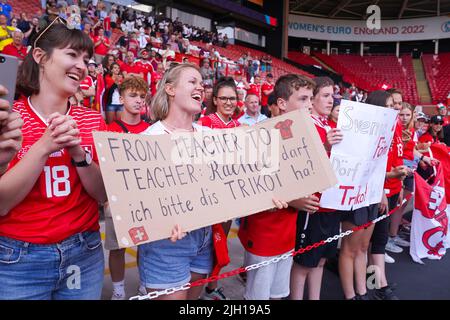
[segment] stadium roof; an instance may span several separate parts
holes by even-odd
[[[365,19],[367,15],[366,10],[369,5],[378,5],[381,10],[381,19],[398,19],[407,18],[428,17],[446,15],[450,15],[450,0],[289,0],[289,13],[335,19]]]

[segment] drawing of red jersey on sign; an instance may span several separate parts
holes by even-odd
[[[293,121],[289,119],[286,120],[278,122],[275,126],[275,128],[280,130],[280,133],[283,140],[286,140],[292,138],[293,136],[291,128]]]

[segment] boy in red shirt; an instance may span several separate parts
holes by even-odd
[[[274,90],[274,82],[273,75],[269,72],[266,76],[266,80],[261,87],[261,113],[267,116],[271,115],[268,109],[268,97]]]
[[[238,236],[245,250],[244,259],[244,265],[249,265],[273,258],[291,252],[295,245],[297,210],[309,211],[318,205],[318,200],[309,197],[291,201],[287,209],[273,209],[246,217],[241,220]],[[289,295],[289,282],[292,257],[267,266],[247,272],[247,280],[244,298],[248,300],[257,300],[280,299]],[[289,74],[279,78],[274,90],[280,114],[304,108],[309,109],[311,105],[311,100],[315,84],[309,78],[293,74]]]
[[[129,75],[119,86],[120,100],[124,107],[124,109],[121,115],[121,119],[113,122],[108,126],[108,131],[138,134],[146,130],[150,125],[142,120],[141,121],[140,110],[145,103],[145,99],[148,92],[148,85],[143,79]],[[113,287],[113,292],[111,300],[125,300],[124,284],[125,268],[125,249],[119,249],[110,211],[106,202],[105,207],[105,220],[106,232],[105,249],[110,250],[109,257],[109,265]]]

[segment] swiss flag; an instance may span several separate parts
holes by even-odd
[[[136,227],[129,229],[129,231],[128,232],[132,240],[135,245],[141,242],[147,241],[149,239],[144,227],[142,226],[140,227]]]
[[[447,203],[450,204],[450,148],[444,144],[440,143],[435,143],[430,146],[432,157],[439,160],[443,169],[444,182],[446,193],[445,191],[446,199]]]
[[[415,262],[423,264],[421,259],[425,258],[432,259],[441,259],[446,252],[446,249],[450,247],[450,240],[448,232],[448,228],[450,209],[445,198],[444,177],[442,163],[436,169],[436,177],[431,185],[426,182],[419,174],[415,173],[415,189],[413,219],[412,217],[411,228],[410,255]]]

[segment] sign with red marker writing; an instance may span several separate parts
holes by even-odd
[[[114,227],[120,247],[128,247],[169,237],[174,226],[178,223],[185,232],[273,208],[273,197],[286,202],[327,189],[337,181],[319,137],[309,116],[305,111],[295,111],[249,127],[218,130],[203,130],[193,133],[175,133],[150,136],[107,132],[95,132],[94,136],[101,170],[106,189]]]
[[[387,162],[387,158],[393,135],[398,112],[390,109],[342,99],[337,127],[341,129],[344,137],[342,142],[332,147],[330,160],[338,181],[338,186],[326,190],[321,197],[321,207],[340,210],[351,210],[367,206],[381,201]]]

